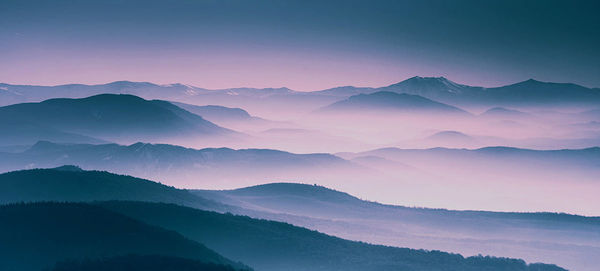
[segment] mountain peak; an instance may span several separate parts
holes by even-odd
[[[447,82],[452,82],[446,78],[442,76],[438,77],[429,77],[415,76],[405,80],[406,81],[413,80],[430,81],[438,81],[442,82],[446,81]]]
[[[444,77],[427,77],[415,76],[395,84],[383,88],[383,89],[395,92],[412,94],[429,97],[436,96],[440,94],[460,94],[472,88],[477,88],[456,83]]]
[[[367,110],[376,111],[380,110],[413,111],[427,111],[433,113],[445,112],[446,113],[467,113],[466,111],[446,104],[440,103],[418,95],[388,91],[380,91],[370,94],[361,94],[352,96],[344,100],[336,102],[321,109],[326,111],[335,110],[358,110],[362,111]]]
[[[150,87],[154,87],[159,86],[149,82],[141,82],[123,81],[116,81],[109,83],[105,84],[105,86],[107,86],[119,89],[131,88]]]

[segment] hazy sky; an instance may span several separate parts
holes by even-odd
[[[248,87],[288,87],[299,90],[313,90],[342,85],[379,86],[391,84],[413,76],[445,76],[457,82],[475,85],[495,86],[533,78],[545,81],[572,82],[591,87],[600,87],[600,1],[383,1],[312,1],[184,0],[160,1],[152,0],[54,1],[2,0],[0,4],[0,82],[26,84],[103,83],[119,80],[148,81],[159,83],[185,83],[207,88]]]

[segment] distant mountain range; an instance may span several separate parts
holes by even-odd
[[[182,103],[177,102],[173,102],[173,104],[188,111],[198,115],[210,121],[245,121],[249,120],[253,118],[248,112],[240,108],[232,108],[221,106],[214,105],[210,105],[200,106]]]
[[[593,180],[596,173],[600,173],[600,147],[595,147],[582,149],[540,150],[524,149],[509,147],[487,147],[478,149],[455,149],[447,148],[413,149],[385,148],[357,153],[337,153],[336,155],[345,159],[352,160],[359,157],[370,156],[408,165],[430,172],[442,172],[449,177],[453,175],[474,178],[485,178],[476,174],[492,174],[506,178],[523,178],[522,172],[529,172],[529,179],[536,175],[539,179],[546,174],[551,174],[545,169],[550,168],[555,169],[552,173],[554,177],[563,176],[565,180],[576,177],[578,181]]]
[[[288,224],[228,214],[223,214],[162,203],[110,201],[98,202],[96,197],[84,192],[82,196],[90,195],[89,202],[96,201],[89,205],[81,203],[43,203],[8,205],[0,207],[0,217],[4,222],[0,224],[0,265],[17,266],[19,270],[38,270],[55,262],[73,258],[108,256],[132,253],[145,255],[156,254],[241,266],[231,261],[240,261],[254,268],[267,271],[284,270],[300,271],[309,270],[452,270],[543,270],[565,270],[554,265],[536,264],[528,265],[521,260],[477,256],[465,258],[457,254],[383,246],[345,240]],[[88,190],[88,179],[95,180],[100,174],[105,180],[93,182],[97,190],[105,190],[105,196],[115,192],[115,199],[123,198],[123,194],[137,193],[136,189],[123,191],[117,187],[135,187],[139,182],[146,186],[146,181],[107,173],[82,171],[72,167],[55,169],[22,171],[0,175],[3,195],[20,195],[9,198],[11,202],[73,201],[72,191]],[[54,188],[53,194],[43,198],[47,186],[37,186],[48,181]],[[144,191],[139,195],[149,195]],[[169,189],[162,189],[170,194]]]
[[[600,102],[600,88],[588,88],[574,84],[541,82],[532,79],[514,84],[498,87],[489,88],[469,86],[453,82],[443,77],[421,77],[417,76],[389,86],[375,88],[346,86],[311,92],[299,92],[284,88],[269,88],[265,89],[243,88],[238,88],[215,90],[209,90],[182,84],[159,85],[145,82],[135,82],[121,81],[99,85],[87,85],[75,84],[55,86],[36,86],[0,84],[0,102],[5,105],[24,102],[40,101],[51,98],[63,97],[72,98],[80,98],[104,93],[123,94],[130,94],[150,99],[158,99],[182,102],[209,103],[217,105],[243,105],[242,100],[248,98],[261,100],[266,104],[295,101],[302,104],[313,104],[313,110],[341,99],[360,94],[369,94],[382,91],[418,95],[432,100],[457,106],[467,106],[476,105],[492,107],[497,106],[558,105],[578,105],[598,106]]]
[[[273,122],[268,120],[250,115],[246,110],[239,108],[233,108],[215,105],[208,105],[200,106],[177,102],[171,102],[175,105],[190,112],[200,116],[205,119],[214,123],[225,125],[247,124],[245,125],[248,126],[254,125],[255,126],[273,124]]]
[[[490,109],[479,115],[485,117],[486,117],[513,118],[528,118],[532,117],[532,115],[518,110],[503,108],[504,107],[495,107]]]
[[[126,146],[114,144],[91,145],[87,144],[58,144],[44,141],[40,141],[24,152],[10,153],[0,153],[0,171],[7,171],[35,167],[54,167],[66,164],[73,164],[89,169],[109,170],[115,172],[149,178],[154,178],[172,183],[184,183],[193,184],[197,187],[208,181],[217,182],[230,179],[260,180],[269,179],[295,179],[305,175],[319,176],[321,171],[325,172],[339,170],[351,172],[361,167],[333,155],[320,153],[310,154],[297,154],[281,151],[265,149],[243,149],[237,150],[226,148],[209,148],[197,150],[173,145],[138,143]]]
[[[558,105],[583,104],[596,106],[600,105],[600,88],[588,88],[574,84],[542,82],[532,79],[509,85],[490,88],[476,87],[455,83],[443,77],[421,77],[417,76],[389,86],[378,88],[344,88],[351,95],[358,93],[371,93],[379,91],[385,91],[417,95],[437,101],[460,106],[480,105],[491,106],[498,106],[515,105],[519,106],[536,105]],[[320,93],[329,93],[333,90],[325,90]]]
[[[319,112],[370,112],[388,112],[392,111],[399,112],[453,114],[461,114],[466,115],[470,114],[461,109],[425,98],[417,95],[405,94],[400,94],[393,92],[382,91],[369,94],[360,94],[352,96],[346,99],[321,108]]]
[[[492,166],[497,166],[510,164],[514,165],[521,164],[528,166],[570,167],[582,169],[586,168],[591,169],[598,167],[600,159],[600,147],[596,147],[581,149],[545,150],[537,150],[508,147],[488,147],[476,149],[453,149],[447,148],[413,149],[387,148],[378,149],[359,153],[341,153],[335,154],[341,157],[347,159],[368,155],[376,156],[410,164],[419,163],[429,163],[433,164],[436,160],[447,161],[448,164],[457,163],[470,163],[485,160]]]
[[[0,134],[0,140],[3,145],[13,145],[32,144],[39,140],[51,140],[59,142],[82,143],[96,143],[110,141],[162,140],[172,138],[223,136],[236,134],[235,132],[218,126],[196,115],[165,101],[155,100],[150,101],[131,95],[103,94],[79,99],[52,99],[37,103],[24,103],[0,107],[0,127],[4,127],[5,133]]]

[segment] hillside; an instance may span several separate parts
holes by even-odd
[[[147,181],[145,185],[136,188],[138,180],[129,177],[100,172],[82,171],[74,167],[63,167],[59,169],[21,171],[0,175],[0,181],[2,194],[0,198],[14,202],[33,201],[95,201],[109,199],[138,200],[148,202],[116,202],[96,203],[103,207],[116,211],[149,224],[176,231],[193,240],[206,245],[228,258],[244,262],[259,270],[339,270],[339,265],[349,270],[395,270],[402,267],[411,270],[447,270],[442,267],[452,265],[461,270],[479,270],[482,266],[497,270],[509,266],[526,268],[522,261],[500,259],[476,258],[464,259],[461,255],[368,245],[363,243],[353,242],[325,235],[317,232],[283,223],[204,211],[172,205],[149,203],[154,202],[169,202],[213,210],[210,205],[201,205],[185,191],[165,188],[158,184]],[[319,187],[316,194],[311,186],[295,185],[290,188],[284,185],[276,191],[281,200],[296,194],[309,207],[318,207],[326,212],[331,210],[327,205],[345,206],[356,211],[371,206],[349,195]],[[301,216],[269,213],[264,210],[254,210],[237,207],[219,209],[256,217],[288,219],[298,225],[306,223],[318,228],[319,222],[328,221]],[[240,189],[240,193],[252,195],[263,188]],[[196,195],[201,203],[213,202]],[[303,203],[293,199],[288,207]],[[313,194],[319,198],[317,203],[312,202]],[[217,206],[230,206],[220,202]],[[179,201],[172,197],[183,197]],[[331,198],[337,199],[329,204]],[[338,210],[332,210],[342,215]]]
[[[343,169],[349,171],[355,166],[350,162],[333,155],[320,153],[310,154],[296,154],[282,151],[266,149],[241,149],[217,148],[191,149],[173,145],[161,144],[136,143],[128,146],[113,144],[90,145],[86,144],[57,144],[43,141],[37,143],[27,150],[19,153],[0,153],[0,171],[7,171],[25,168],[38,167],[46,168],[70,164],[81,166],[82,168],[103,170],[142,177],[157,179],[172,185],[179,184],[197,184],[191,187],[200,187],[204,181],[214,180],[249,179],[257,180],[265,178],[274,179],[284,178],[289,179],[307,175],[310,170],[314,175],[321,171],[329,171],[335,169]]]
[[[270,213],[269,219],[291,223],[348,239],[395,246],[443,250],[469,255],[484,254],[521,258],[531,262],[552,262],[574,270],[593,270],[593,255],[600,252],[597,245],[600,240],[600,218],[552,213],[516,213],[473,211],[456,211],[440,209],[414,208],[381,204],[362,200],[346,193],[320,186],[292,183],[273,183],[232,190],[196,190],[194,194],[226,204],[241,207],[240,211],[253,210],[263,212],[257,214],[245,213],[254,217],[260,216],[267,217],[264,213]],[[561,253],[567,248],[571,254]]]
[[[86,202],[108,200],[127,200],[174,203],[198,208],[224,211],[229,209],[224,205],[196,196],[185,190],[178,189],[147,180],[99,171],[93,171],[73,170],[73,167],[62,167],[54,169],[40,169],[16,171],[0,174],[0,204],[23,202],[52,201]]]
[[[384,112],[388,111],[393,112],[410,112],[460,114],[469,115],[466,111],[455,107],[434,101],[417,95],[405,94],[400,94],[392,92],[382,91],[369,94],[361,94],[353,96],[341,101],[332,104],[322,108],[318,111],[325,112],[348,112],[379,111]]]
[[[234,132],[220,127],[176,106],[164,101],[150,101],[130,95],[103,94],[79,99],[52,99],[37,103],[26,103],[0,107],[0,125],[22,127],[32,126],[55,130],[65,133],[69,133],[111,141],[124,141],[148,139],[156,140],[194,136],[205,136],[226,135]],[[0,137],[5,145],[17,144],[5,136]],[[40,140],[46,137],[42,133],[32,132],[32,134],[24,133],[23,136],[29,136],[38,135]],[[60,141],[65,142],[69,138],[65,138]]]
[[[203,245],[187,239],[177,233],[148,225],[130,218],[99,207],[85,204],[65,203],[33,203],[0,206],[0,263],[0,270],[17,271],[39,270],[53,266],[56,262],[72,259],[79,259],[125,255],[130,254],[175,256],[197,260],[208,263],[234,265],[238,267],[242,266],[226,259]]]
[[[205,244],[225,256],[242,261],[259,270],[269,271],[273,270],[360,270],[364,271],[373,270],[489,270],[565,270],[551,265],[527,265],[521,260],[486,257],[473,257],[465,258],[459,255],[436,251],[429,251],[373,245],[345,240],[288,224],[228,214],[221,214],[172,205],[128,202],[97,203],[103,207],[154,225],[177,231],[191,239]]]

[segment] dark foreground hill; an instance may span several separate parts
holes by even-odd
[[[86,204],[72,203],[34,203],[26,204],[5,205],[0,207],[0,270],[9,271],[16,271],[41,270],[52,266],[57,262],[72,259],[79,259],[116,256],[131,254],[176,256],[210,263],[242,266],[224,258],[215,252],[196,242],[186,239],[178,233],[151,226],[114,212],[109,211],[103,208]]]
[[[206,211],[164,203],[111,201],[94,203],[95,205],[124,215],[148,224],[175,231],[192,240],[206,245],[221,255],[236,261],[241,261],[259,270],[269,271],[282,270],[332,270],[491,270],[563,270],[551,265],[527,265],[523,260],[486,257],[469,257],[437,251],[430,251],[373,245],[341,239],[314,231],[284,223]],[[137,184],[141,180],[107,173],[80,171],[75,168],[64,168],[60,170],[33,170],[16,172],[0,175],[2,198],[9,198],[12,194],[12,201],[86,201],[85,196],[89,197],[88,201],[111,198],[118,199],[126,199],[123,194],[128,195],[129,199],[144,201],[168,201],[188,205],[190,201],[175,201],[171,197],[190,197],[183,190],[151,189],[152,193]],[[3,224],[13,226],[2,231],[8,237],[26,235],[30,233],[20,233],[20,230],[28,230],[41,236],[48,227],[43,223],[45,219],[60,223],[56,220],[71,222],[63,217],[87,217],[84,216],[64,214],[60,216],[44,211],[47,215],[43,218],[36,218],[38,223],[31,223],[28,229],[24,226],[26,221],[20,224]],[[75,224],[68,230],[84,231],[88,229],[82,225]],[[115,222],[106,222],[89,219],[100,227],[108,223],[116,225]],[[102,197],[85,190],[102,190]],[[146,198],[156,199],[156,194],[163,194],[163,200],[146,200]],[[74,191],[82,191],[80,198],[73,196]],[[11,214],[17,217],[20,212],[16,207],[8,210],[18,210]],[[37,245],[33,243],[22,249],[29,249]],[[12,221],[10,216],[0,221]],[[91,179],[93,186],[89,186],[87,179]],[[23,252],[18,255],[24,255],[30,252]],[[98,174],[104,177],[99,180]],[[118,250],[120,252],[135,252]],[[107,255],[97,254],[98,257]]]
[[[193,194],[185,190],[178,189],[147,180],[99,171],[85,171],[71,167],[61,167],[53,169],[38,169],[17,171],[0,174],[0,204],[23,202],[56,201],[81,202],[109,200],[126,200],[174,203],[204,209],[227,211],[225,206]]]

